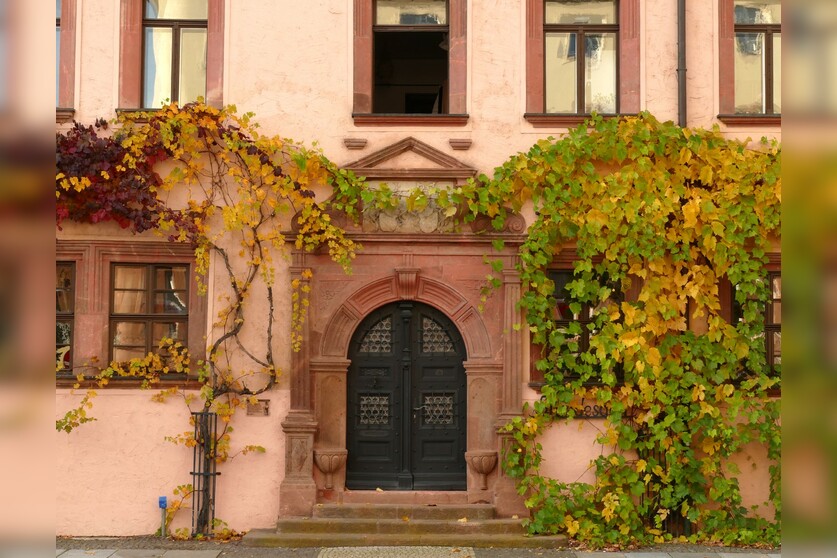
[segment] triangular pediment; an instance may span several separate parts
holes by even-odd
[[[346,164],[343,168],[371,180],[463,180],[477,175],[476,169],[433,147],[412,137],[408,137],[356,161]]]

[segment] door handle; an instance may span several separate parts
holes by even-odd
[[[425,405],[421,405],[423,406],[415,407],[412,410],[414,411],[418,411],[427,408],[427,406]]]

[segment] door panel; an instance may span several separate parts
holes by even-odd
[[[464,343],[452,322],[437,310],[417,302],[402,302],[386,306],[370,314],[361,324],[352,339],[349,357],[352,361],[348,378],[347,487],[353,489],[389,489],[464,490],[466,467],[464,456],[466,445],[466,387],[463,363],[465,358]]]

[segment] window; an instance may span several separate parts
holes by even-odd
[[[770,299],[767,304],[764,313],[764,333],[767,369],[770,376],[779,375],[781,363],[781,305],[782,301],[781,286],[781,273],[777,271],[770,271],[767,276]],[[741,305],[735,298],[735,288],[730,290],[731,323],[737,324],[743,320],[743,313]]]
[[[719,34],[720,70],[720,119],[729,124],[771,123],[771,117],[776,124],[781,113],[781,0],[720,0],[720,30]]]
[[[781,6],[778,0],[736,0],[734,6],[735,38],[735,114],[781,114]]]
[[[581,2],[569,0],[546,0],[545,5],[544,25],[545,95],[545,112],[567,114],[589,114],[595,111],[604,114],[616,114],[617,98],[617,41],[618,29],[616,0],[604,0]]]
[[[143,107],[157,108],[168,100],[186,103],[205,96],[206,80],[207,18],[207,0],[146,0],[144,5],[143,36]]]
[[[112,360],[123,361],[143,356],[156,350],[162,338],[169,338],[187,345],[189,285],[189,265],[157,265],[113,264],[111,278],[110,347]]]
[[[119,105],[120,109],[159,108],[166,99],[184,104],[203,96],[207,103],[216,106],[222,105],[224,0],[121,0],[121,11]]]
[[[443,0],[412,2],[404,0],[376,0],[375,5],[374,46],[373,113],[426,114],[438,114],[447,112],[446,87],[448,72],[449,29],[447,15],[447,2]]]
[[[581,334],[568,337],[567,342],[571,351],[576,354],[580,354],[590,349],[590,332],[589,327],[592,316],[588,305],[582,304],[579,312],[575,313],[570,309],[571,297],[567,286],[573,279],[573,271],[570,269],[550,270],[547,275],[555,286],[555,306],[554,329],[567,331],[572,323],[578,323],[581,328]],[[538,388],[544,384],[544,371],[538,370],[536,365],[537,361],[544,357],[542,346],[533,345],[531,355],[531,370],[529,387]]]
[[[526,119],[535,126],[550,126],[575,124],[594,111],[602,114],[635,113],[639,111],[639,0],[527,0],[527,74]]]
[[[71,345],[71,354],[66,360],[68,367],[57,373],[59,387],[72,387],[76,374],[94,375],[111,361],[142,357],[157,349],[161,338],[166,337],[182,341],[196,361],[205,355],[206,316],[207,310],[206,297],[199,295],[194,269],[194,248],[185,244],[161,242],[136,242],[113,240],[70,240],[58,239],[56,246],[56,347]],[[134,380],[121,378],[119,385],[131,387]],[[172,382],[183,378],[171,377]]]
[[[72,368],[72,356],[75,300],[75,263],[59,262],[56,266],[56,354],[60,355],[58,351],[64,350],[61,360],[63,369],[68,370]]]
[[[77,0],[56,0],[56,102],[57,122],[64,122],[72,119],[74,102],[75,47],[76,37],[76,6]]]
[[[355,0],[354,53],[354,90],[353,115],[356,124],[425,123],[463,125],[467,122],[465,102],[466,54],[465,28],[466,0]]]
[[[56,0],[56,107],[60,107],[60,72],[61,50],[61,0]]]

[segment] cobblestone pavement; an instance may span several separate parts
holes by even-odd
[[[781,558],[780,550],[715,547],[696,545],[661,545],[651,548],[620,552],[595,552],[571,550],[529,549],[493,549],[458,547],[393,547],[281,548],[257,548],[245,546],[239,541],[226,542],[206,541],[178,541],[149,537],[97,537],[93,538],[56,538],[56,558],[278,558]]]

